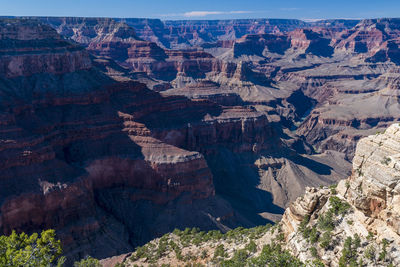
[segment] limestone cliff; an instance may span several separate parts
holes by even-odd
[[[400,220],[399,213],[399,185],[398,155],[400,150],[400,128],[399,124],[393,124],[385,132],[364,138],[358,142],[353,163],[353,173],[347,180],[342,180],[336,188],[324,189],[307,189],[306,194],[294,202],[286,211],[281,223],[287,238],[287,248],[301,259],[305,260],[311,257],[311,246],[316,247],[318,254],[322,261],[331,266],[336,266],[343,261],[341,252],[345,245],[346,237],[360,238],[361,242],[357,247],[353,246],[354,252],[353,258],[358,262],[362,260],[366,266],[387,266],[390,262],[395,266],[399,265],[400,232],[399,227]],[[307,227],[314,227],[316,225],[318,240],[312,244],[304,237]],[[346,211],[337,211],[332,220],[332,229],[325,227],[326,219],[330,210],[341,207],[345,207]]]

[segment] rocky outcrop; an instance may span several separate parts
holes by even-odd
[[[311,258],[303,240],[305,228],[308,224],[316,226],[322,232],[318,235],[323,238],[324,226],[321,225],[324,219],[316,219],[323,218],[330,210],[340,207],[345,207],[347,211],[342,213],[335,213],[340,218],[334,218],[334,227],[330,230],[340,248],[344,250],[344,242],[347,236],[358,236],[361,240],[361,247],[355,249],[355,261],[362,259],[369,266],[384,266],[389,263],[398,265],[398,249],[400,245],[398,204],[398,194],[397,190],[399,183],[396,165],[396,157],[399,147],[400,128],[398,124],[393,124],[385,132],[364,138],[359,141],[353,161],[353,173],[347,180],[342,180],[336,188],[326,189],[308,189],[303,197],[299,198],[286,210],[281,223],[283,231],[287,237],[288,243],[287,248],[300,258],[304,260]],[[338,255],[331,252],[338,250],[334,245],[327,249],[323,247],[317,247],[318,253],[323,261],[331,266],[337,266],[339,262],[344,260]],[[385,254],[380,254],[379,261],[375,255],[377,248],[384,247]],[[371,246],[375,246],[373,254],[369,255],[372,251]],[[370,251],[363,254],[364,250]]]
[[[400,25],[400,21],[397,19],[369,19],[367,20],[362,20],[352,29],[347,30],[342,33],[341,40],[337,45],[336,49],[358,53],[367,53],[368,55],[367,62],[376,62],[390,60],[398,65],[398,57],[395,51],[397,47]]]
[[[234,57],[239,57],[242,55],[257,55],[262,56],[265,48],[267,52],[273,53],[284,54],[286,50],[290,47],[290,42],[287,37],[282,35],[264,34],[255,34],[251,35],[246,35],[241,38],[234,43],[233,51]]]
[[[295,50],[305,51],[303,53],[309,53],[318,56],[324,57],[328,57],[332,56],[333,52],[333,47],[330,46],[330,39],[325,38],[320,34],[314,31],[307,29],[300,29],[289,33],[288,35],[291,43],[291,47]]]
[[[61,38],[56,32],[46,25],[38,25],[38,22],[30,20],[21,20],[20,26],[15,25],[12,20],[4,19],[0,21],[0,72],[3,77],[8,78],[14,78],[20,76],[30,76],[39,73],[45,72],[53,74],[61,74],[90,69],[91,65],[88,53],[83,48],[72,45]]]
[[[355,156],[353,160],[353,174],[348,181],[348,187],[346,191],[342,190],[347,199],[359,210],[363,212],[366,216],[372,218],[371,226],[375,227],[381,237],[394,231],[398,237],[400,234],[400,214],[398,209],[399,205],[399,179],[398,181],[399,171],[396,165],[400,141],[400,128],[398,124],[394,124],[387,129],[384,133],[380,133],[360,140],[358,144]]]
[[[330,57],[333,53],[333,48],[330,44],[331,40],[330,38],[326,38],[321,34],[316,31],[309,29],[298,29],[285,34],[258,34],[246,35],[236,41],[233,47],[233,57],[239,57],[243,55],[255,55],[263,57],[263,56],[270,57],[269,53],[284,55],[290,47],[291,49],[290,53],[304,53],[324,57]]]

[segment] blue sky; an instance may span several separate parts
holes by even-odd
[[[140,17],[168,19],[218,19],[251,18],[286,18],[309,19],[336,18],[365,18],[388,17],[400,17],[400,0],[195,0],[111,0],[107,1],[99,0],[0,0],[0,15],[33,16],[76,16],[99,17]]]

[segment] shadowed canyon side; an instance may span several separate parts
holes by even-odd
[[[115,263],[122,262],[127,266],[150,266],[155,263],[176,266],[200,264],[208,266],[276,266],[334,266],[396,266],[400,264],[399,250],[400,244],[399,178],[400,124],[393,124],[383,133],[363,138],[358,142],[353,163],[352,175],[335,186],[315,188],[307,187],[304,195],[300,197],[287,208],[281,221],[275,225],[260,226],[248,229],[240,228],[221,234],[214,232],[202,232],[197,229],[178,230],[152,241],[129,254],[113,259]],[[103,260],[104,266],[108,266],[112,259]]]

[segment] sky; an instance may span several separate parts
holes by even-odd
[[[291,18],[307,20],[341,18],[352,19],[386,17],[400,17],[400,0],[195,0],[107,0],[31,0],[0,0],[0,16],[73,16],[96,17],[122,17],[159,18],[163,20],[192,19],[229,19],[252,18]]]

